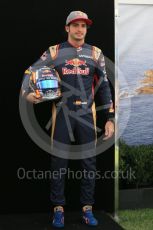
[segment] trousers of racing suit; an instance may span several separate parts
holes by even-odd
[[[92,157],[81,159],[81,166],[83,170],[86,170],[86,176],[81,179],[81,193],[80,200],[82,204],[93,204],[94,202],[95,176],[90,177],[90,172],[96,172],[96,167],[95,144],[96,139],[94,99],[94,90],[95,78],[99,85],[97,92],[101,101],[101,105],[105,108],[108,119],[112,118],[114,115],[111,109],[112,104],[111,93],[105,69],[105,64],[104,57],[101,50],[85,43],[80,47],[77,48],[72,46],[68,41],[55,46],[52,46],[43,54],[39,60],[26,70],[22,87],[23,93],[28,94],[30,91],[28,83],[31,72],[44,66],[53,67],[59,74],[61,81],[61,85],[62,99],[57,102],[53,103],[52,112],[52,138],[53,154],[51,157],[51,169],[52,173],[56,172],[56,176],[51,178],[51,193],[50,198],[53,205],[64,205],[65,203],[64,189],[65,181],[65,174],[61,170],[66,171],[68,164],[68,160],[62,157],[62,152],[65,146],[68,154],[72,140],[73,141],[77,140],[77,144],[81,146],[88,145],[89,151],[93,151]],[[61,157],[56,157],[56,151],[61,153]]]
[[[81,165],[82,171],[84,170],[84,174],[82,173],[81,185],[81,189],[80,200],[81,204],[93,204],[94,202],[95,177],[96,173],[96,167],[95,146],[96,136],[94,118],[92,109],[81,109],[82,105],[71,105],[70,107],[64,102],[59,105],[57,104],[53,106],[53,111],[52,113],[53,117],[52,124],[54,128],[52,130],[52,138],[53,152],[57,148],[52,157],[51,164],[52,175],[51,182],[51,200],[54,205],[64,205],[65,203],[64,189],[65,179],[65,174],[68,164],[68,158],[69,158],[68,154],[71,154],[71,149],[69,149],[72,141],[76,141],[77,139],[77,144],[81,146],[80,149],[83,153],[83,145],[88,144],[88,151],[94,156],[82,159],[81,160]],[[67,153],[67,159],[62,158],[62,151],[65,150]],[[56,150],[59,156],[59,152],[60,150],[61,157],[56,157]],[[64,148],[63,144],[65,144],[67,148]],[[54,115],[56,113],[56,117],[54,120]],[[55,178],[54,176],[54,172],[56,172]]]

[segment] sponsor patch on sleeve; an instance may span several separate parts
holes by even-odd
[[[29,74],[27,75],[31,74],[31,72],[28,68],[25,72],[25,74]]]

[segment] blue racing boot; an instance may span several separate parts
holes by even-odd
[[[98,225],[98,221],[97,220],[94,216],[92,211],[92,207],[91,205],[87,205],[83,207],[82,210],[82,222],[87,225],[90,226],[96,226]]]
[[[55,207],[54,208],[54,212],[52,224],[53,227],[61,228],[64,227],[64,210],[62,206],[57,206]]]

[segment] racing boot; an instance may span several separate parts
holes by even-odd
[[[96,226],[98,225],[98,221],[97,220],[94,216],[92,210],[92,206],[90,205],[85,205],[82,209],[82,222],[87,225],[90,226]]]
[[[55,206],[54,208],[54,212],[53,217],[52,226],[58,228],[63,228],[64,226],[64,208],[61,206]]]

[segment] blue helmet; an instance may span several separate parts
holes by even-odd
[[[36,93],[36,94],[41,96],[43,100],[54,100],[60,97],[61,97],[60,83],[60,79],[58,74],[56,70],[52,68],[45,66],[39,69],[34,72],[32,72],[31,80],[30,81],[30,85],[34,90]]]

